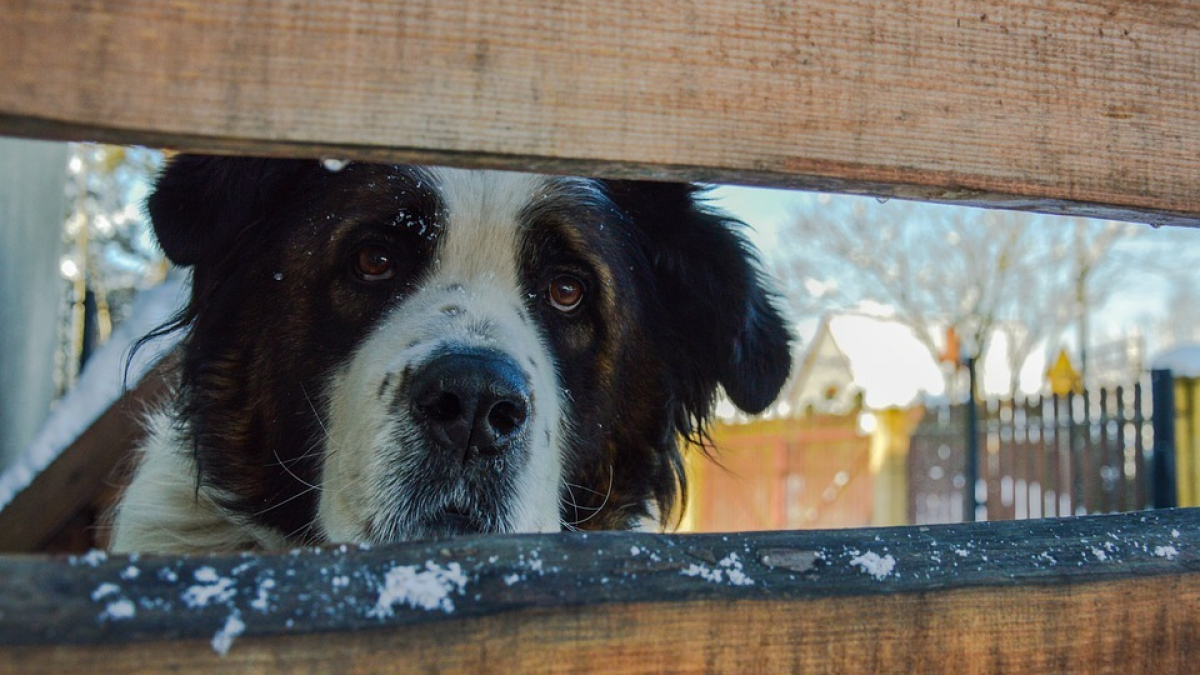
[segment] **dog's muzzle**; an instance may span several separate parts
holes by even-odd
[[[488,349],[441,354],[429,361],[414,375],[409,388],[409,403],[412,416],[425,431],[435,451],[444,453],[444,461],[459,461],[464,468],[492,461],[509,453],[521,444],[531,409],[531,396],[528,378],[518,365],[506,354]]]

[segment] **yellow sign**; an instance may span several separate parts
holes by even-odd
[[[1050,384],[1052,393],[1059,396],[1064,396],[1071,392],[1082,393],[1082,384],[1079,374],[1074,368],[1067,354],[1065,349],[1061,349],[1054,363],[1046,372],[1046,377]]]

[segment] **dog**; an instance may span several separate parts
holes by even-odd
[[[720,389],[739,408],[754,415],[773,403],[790,369],[792,336],[739,221],[706,204],[702,189],[691,185],[334,161],[179,155],[162,171],[145,206],[162,249],[173,264],[192,268],[191,300],[166,330],[182,330],[170,404],[151,417],[130,484],[114,512],[112,550],[174,553],[276,549],[326,543],[377,544],[466,534],[667,527],[686,492],[683,452],[691,445],[708,446],[706,433]]]

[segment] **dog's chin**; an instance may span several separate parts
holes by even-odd
[[[446,508],[430,514],[421,519],[422,538],[438,538],[448,536],[455,536],[496,533],[501,530],[496,518],[483,519],[477,514],[453,508]]]
[[[417,513],[397,513],[390,519],[375,519],[377,526],[364,528],[365,540],[357,543],[382,545],[414,541],[440,539],[451,537],[500,533],[512,530],[497,512],[489,512],[477,509],[444,506]]]

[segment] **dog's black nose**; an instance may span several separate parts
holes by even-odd
[[[435,444],[448,452],[459,453],[466,462],[479,457],[495,457],[506,451],[521,434],[527,418],[529,406],[529,385],[521,369],[508,357],[498,352],[478,351],[446,354],[433,359],[416,374],[411,382],[410,397],[414,418],[423,423]]]

